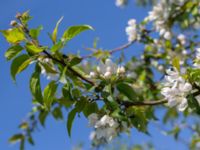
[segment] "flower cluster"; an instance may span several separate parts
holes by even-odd
[[[108,79],[113,75],[123,75],[125,73],[125,69],[124,66],[118,66],[114,63],[113,63],[111,59],[107,59],[106,58],[105,63],[100,63],[98,67],[97,65],[97,73],[95,72],[90,72],[89,76],[92,78],[96,78],[99,74],[101,78],[102,77],[106,79]]]
[[[53,64],[51,59],[47,58],[39,58],[38,60],[41,64],[40,63],[41,70],[41,74],[42,74],[49,80],[57,80],[59,76],[58,71],[57,72],[56,68],[54,68]],[[48,72],[42,64],[47,64],[51,66],[53,72]]]
[[[107,115],[102,116],[104,117],[99,118],[99,116],[95,113],[92,114],[88,116],[89,122],[89,124],[92,128],[93,126],[95,130],[91,132],[90,137],[91,140],[93,141],[94,145],[104,144],[109,142],[115,137],[119,134],[120,130],[120,126],[118,122],[113,118]],[[123,125],[123,130],[127,130],[127,125]]]
[[[128,21],[128,25],[125,30],[128,37],[128,41],[131,42],[137,39],[137,27],[136,20],[135,19],[131,19]]]
[[[116,0],[115,5],[118,7],[124,7],[124,6],[127,2],[127,0]]]
[[[167,74],[165,77],[166,83],[165,81],[164,86],[161,91],[161,94],[165,96],[165,100],[166,98],[168,100],[168,104],[170,107],[177,106],[177,107],[179,111],[183,111],[187,108],[188,104],[186,96],[191,92],[192,88],[191,84],[185,81],[186,80],[182,78],[179,73],[175,68],[172,69],[168,69],[167,72],[166,70]]]
[[[154,21],[155,30],[159,32],[160,36],[163,36],[165,39],[170,40],[172,36],[172,35],[167,25],[166,21],[169,15],[169,10],[167,4],[163,2],[161,2],[159,3],[153,7],[153,10],[149,12],[149,16],[145,19],[149,21]]]

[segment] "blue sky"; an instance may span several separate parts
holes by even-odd
[[[89,31],[72,40],[68,45],[64,52],[66,53],[79,51],[83,55],[89,53],[83,49],[86,47],[91,47],[93,40],[97,37],[100,39],[99,44],[100,48],[111,49],[127,42],[127,38],[124,31],[127,24],[128,19],[135,18],[140,22],[147,14],[149,8],[136,7],[132,0],[129,6],[124,9],[120,9],[116,7],[113,0],[35,0],[8,0],[4,1],[1,1],[0,8],[0,29],[5,29],[9,28],[9,24],[17,12],[22,12],[28,10],[34,18],[30,23],[30,27],[36,27],[43,24],[44,29],[41,34],[40,38],[41,44],[46,45],[50,44],[50,41],[47,35],[47,33],[52,31],[56,23],[61,16],[65,16],[60,26],[59,31],[60,35],[68,26],[82,24],[88,24],[94,27],[95,31]],[[17,126],[26,116],[31,109],[31,96],[29,90],[29,79],[32,70],[31,68],[21,74],[17,78],[17,84],[14,84],[10,76],[10,62],[5,62],[4,53],[8,47],[8,45],[3,37],[0,35],[0,67],[1,71],[0,78],[0,99],[1,103],[0,108],[0,150],[17,150],[19,145],[9,145],[7,140],[10,136],[18,131]],[[66,119],[64,121],[56,122],[50,116],[47,120],[45,130],[41,127],[35,132],[34,137],[36,145],[34,146],[26,145],[27,150],[64,150],[72,149],[73,145],[83,142],[86,150],[89,149],[89,138],[88,138],[90,130],[88,127],[86,119],[82,117],[75,120],[72,132],[72,138],[70,139],[67,134],[65,123]],[[149,141],[156,143],[156,149],[161,150],[175,149],[182,150],[186,149],[179,143],[174,142],[172,138],[166,137],[158,132],[158,131],[154,126],[150,126],[152,136],[149,137],[142,134],[133,129],[132,133],[129,137],[125,136],[129,144],[130,143],[143,143]],[[127,50],[127,55],[139,55],[141,52],[141,47],[136,44]]]

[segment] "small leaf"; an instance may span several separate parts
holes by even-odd
[[[44,92],[44,103],[47,109],[50,110],[52,102],[53,102],[54,98],[57,88],[58,85],[57,85],[55,81],[52,81],[45,87]]]
[[[22,134],[16,134],[12,136],[9,140],[10,143],[15,143],[22,140],[23,138],[24,140],[24,135]]]
[[[26,47],[27,51],[33,53],[39,53],[45,50],[47,48],[45,47],[41,47],[34,45],[36,44],[31,43],[27,43],[25,47]]]
[[[35,100],[41,104],[42,104],[43,99],[41,90],[40,79],[40,72],[35,71],[32,75],[30,81],[30,88],[31,92],[35,99]]]
[[[62,108],[57,107],[53,109],[55,110],[52,111],[52,114],[56,120],[61,119],[62,121],[63,117],[63,115],[61,109]]]
[[[56,43],[57,39],[57,37],[58,27],[61,22],[63,19],[63,17],[61,17],[58,21],[55,28],[54,29],[53,33],[52,34],[52,39],[53,43]]]
[[[173,67],[175,67],[179,72],[180,70],[180,58],[179,57],[175,57],[172,61],[172,63]]]
[[[129,100],[135,100],[136,98],[136,94],[132,87],[129,85],[125,83],[121,83],[117,84],[117,89],[123,94],[129,98]]]
[[[21,72],[25,69],[26,69],[27,65],[28,67],[29,61],[29,56],[25,54],[24,54],[22,55],[21,55],[15,58],[12,63],[11,66],[11,75],[14,81],[15,81],[16,77],[16,73],[17,74]]]
[[[51,47],[51,52],[54,53],[62,49],[63,48],[63,44],[62,41],[60,41],[58,42]]]
[[[25,40],[25,36],[23,32],[18,28],[11,28],[13,29],[3,30],[0,31],[4,36],[9,43],[14,44],[18,43],[24,40]]]
[[[64,33],[62,37],[66,42],[70,40],[82,32],[86,30],[93,30],[93,28],[91,26],[87,25],[79,25],[77,26],[72,26],[67,29]]]
[[[48,115],[48,111],[41,111],[39,114],[39,120],[42,126],[45,126],[45,121]]]
[[[98,111],[98,106],[96,102],[94,102],[86,104],[85,108],[84,108],[83,112],[86,117],[88,117],[90,114],[95,113]]]
[[[69,111],[67,123],[67,128],[69,137],[71,137],[71,130],[73,122],[77,112],[76,109],[73,109],[70,113]]]
[[[40,33],[40,31],[44,28],[41,26],[37,27],[39,28],[34,29],[30,29],[30,32],[29,33],[32,38],[36,40],[37,40]]]
[[[82,59],[78,57],[73,57],[70,62],[70,66],[74,66],[78,64],[82,61]]]
[[[19,45],[13,45],[15,46],[11,46],[5,53],[5,57],[8,59],[6,60],[10,60],[19,54],[23,49],[23,47]]]

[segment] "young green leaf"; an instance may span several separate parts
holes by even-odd
[[[53,43],[56,43],[57,39],[57,34],[59,25],[63,19],[63,17],[61,17],[58,21],[55,28],[54,29],[53,33],[52,34],[52,39]]]
[[[67,42],[68,41],[70,40],[82,32],[86,30],[93,30],[93,28],[91,26],[87,25],[79,25],[77,26],[72,26],[67,29],[64,33],[62,37],[63,40]]]
[[[44,92],[44,96],[43,94],[44,99],[43,97],[44,103],[45,105],[48,110],[50,110],[52,102],[53,102],[54,98],[57,88],[58,85],[57,85],[55,81],[52,81],[45,87]]]
[[[30,29],[30,32],[29,33],[32,38],[36,40],[37,40],[41,30],[43,29],[43,26],[40,26],[35,29]]]
[[[45,50],[47,48],[45,47],[41,47],[34,45],[36,44],[31,43],[27,43],[26,46],[27,51],[33,53],[39,53]]]
[[[72,109],[70,113],[69,111],[67,123],[67,128],[69,137],[71,137],[71,130],[73,122],[77,112],[76,109],[73,109],[73,111]]]
[[[35,100],[41,104],[42,104],[43,98],[41,90],[40,81],[40,72],[34,72],[31,77],[30,82],[30,89],[33,96]]]
[[[30,61],[30,57],[28,55],[24,54],[22,55],[21,55],[15,58],[13,61],[11,65],[11,75],[14,81],[15,81],[16,77],[16,75],[24,70],[29,65]]]
[[[14,44],[18,43],[24,40],[25,40],[25,36],[23,32],[18,28],[11,28],[13,29],[3,30],[0,31],[9,43]]]
[[[12,136],[9,140],[10,143],[15,143],[22,140],[24,137],[24,135],[22,134],[16,134]]]
[[[125,83],[119,83],[118,85],[117,83],[117,88],[119,91],[120,92],[129,98],[129,100],[135,100],[136,98],[136,94],[132,87],[129,85]]]
[[[13,45],[15,46],[11,46],[5,53],[5,57],[8,59],[6,60],[10,60],[19,54],[23,49],[23,47],[19,45]]]

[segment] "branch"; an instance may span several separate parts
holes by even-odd
[[[60,60],[54,57],[49,53],[45,50],[42,52],[47,55],[47,57],[63,65],[63,66],[67,66],[68,70],[70,70],[73,74],[77,76],[81,79],[87,82],[92,85],[94,85],[96,84],[92,81],[83,76],[78,72],[73,69],[72,67],[68,66],[67,65],[63,60]],[[25,26],[23,24],[19,18],[20,23],[22,26],[24,31],[30,39],[34,44],[37,44],[37,46],[42,47],[39,43],[35,42],[34,38],[33,40],[31,36],[30,37],[30,33],[29,29]]]
[[[114,53],[125,49],[131,46],[135,41],[135,40],[131,42],[130,42],[116,48],[112,49],[108,51],[110,55]],[[88,55],[82,57],[82,59],[91,58],[93,56],[93,52],[92,54]],[[94,51],[94,52],[98,50],[96,49],[90,48],[86,48],[93,51]]]
[[[122,105],[126,107],[135,106],[152,106],[157,105],[164,104],[168,102],[167,100],[163,99],[164,100],[151,101],[147,101],[135,102],[125,101],[121,102],[121,106]]]

